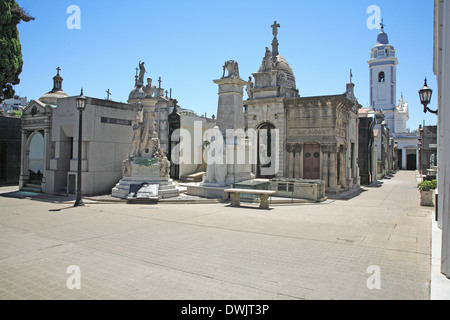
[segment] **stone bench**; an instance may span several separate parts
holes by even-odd
[[[243,189],[237,189],[231,188],[233,189],[225,189],[224,192],[230,193],[231,199],[232,199],[231,206],[238,207],[240,206],[240,195],[241,193],[250,194],[259,194],[260,196],[260,207],[261,209],[265,209],[269,208],[269,204],[268,200],[269,196],[270,196],[276,193],[276,191],[268,190]]]

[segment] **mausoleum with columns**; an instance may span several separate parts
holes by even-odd
[[[247,120],[247,129],[255,129],[258,133],[258,157],[257,162],[253,167],[253,171],[258,178],[280,178],[320,180],[324,181],[328,192],[337,192],[359,186],[358,151],[358,111],[361,106],[357,101],[354,95],[354,83],[348,83],[344,93],[335,95],[311,97],[301,97],[297,88],[293,71],[285,58],[281,56],[278,49],[279,43],[277,38],[279,25],[275,22],[272,26],[273,32],[272,51],[267,46],[259,71],[253,74],[254,82],[250,76],[247,86],[248,99],[244,103]],[[279,153],[273,149],[275,139]],[[269,160],[260,161],[265,155]],[[272,165],[277,162],[277,166]]]

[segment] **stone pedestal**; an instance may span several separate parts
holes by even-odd
[[[168,177],[160,177],[160,163],[157,162],[149,165],[133,163],[131,165],[131,176],[124,176],[112,190],[111,195],[118,198],[127,199],[133,189],[134,189],[145,184],[158,186],[158,196],[162,199],[179,196],[179,191],[173,180]]]
[[[233,61],[227,61],[224,66],[229,72],[228,76],[224,76],[220,79],[214,81],[219,87],[219,98],[216,124],[224,138],[224,142],[226,147],[224,156],[226,167],[226,171],[225,184],[228,186],[235,183],[255,178],[251,171],[250,154],[250,142],[245,137],[244,127],[245,127],[243,107],[243,88],[248,83],[239,77],[237,63]]]

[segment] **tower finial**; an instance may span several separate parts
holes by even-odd
[[[272,33],[274,37],[272,43],[272,57],[274,58],[279,54],[278,51],[278,46],[279,44],[277,38],[278,32],[278,28],[280,28],[280,24],[278,24],[276,20],[275,20],[273,25],[271,25],[272,31]]]
[[[380,25],[381,27],[381,31],[384,32],[384,29],[385,25],[382,17]]]

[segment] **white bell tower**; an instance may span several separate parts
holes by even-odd
[[[381,31],[378,36],[376,45],[371,51],[371,58],[368,62],[370,71],[370,110],[382,110],[385,114],[385,118],[388,123],[394,125],[394,111],[396,108],[396,73],[398,62],[397,58],[395,56],[395,50],[394,46],[390,45],[388,40],[388,36],[384,31],[384,24],[381,22]],[[390,129],[394,126],[389,125]]]

